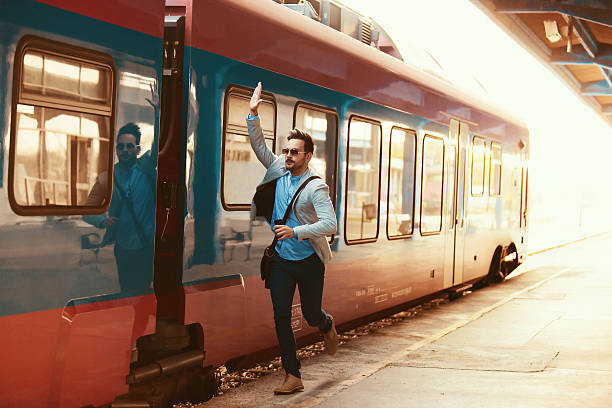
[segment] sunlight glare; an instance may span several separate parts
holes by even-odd
[[[612,190],[607,179],[612,172],[612,128],[547,66],[537,60],[527,51],[522,48],[475,5],[468,1],[444,0],[417,1],[385,0],[342,0],[344,4],[376,20],[392,38],[407,61],[413,62],[420,47],[431,54],[442,66],[447,77],[458,87],[482,94],[481,83],[487,91],[486,98],[521,117],[530,130],[529,190],[530,240],[538,240],[540,231],[549,230],[541,240],[559,239],[559,228],[551,219],[551,213],[574,228],[586,228],[586,219],[591,219],[591,229],[612,228],[610,217],[602,217],[606,210],[606,203],[612,201]]]

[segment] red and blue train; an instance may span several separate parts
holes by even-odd
[[[0,115],[0,406],[12,407],[150,406],[163,406],[174,399],[202,399],[213,390],[212,369],[226,363],[234,368],[276,347],[272,307],[259,273],[259,259],[272,234],[265,222],[249,220],[250,201],[264,170],[250,150],[245,120],[251,89],[261,80],[265,91],[260,114],[267,143],[279,153],[289,130],[299,126],[312,134],[317,144],[312,165],[330,186],[339,228],[330,240],[335,259],[327,265],[324,304],[340,326],[409,305],[448,290],[458,290],[483,279],[501,280],[524,259],[527,242],[527,173],[529,134],[524,124],[494,105],[335,30],[268,0],[111,0],[103,2],[71,0],[24,0],[0,3]],[[156,185],[155,239],[150,286],[125,291],[119,284],[113,245],[101,245],[105,232],[85,220],[109,211],[117,130],[131,121],[142,129],[141,150],[157,158]],[[303,342],[317,334],[302,321],[296,296],[293,328]],[[88,200],[101,173],[106,177],[101,201],[93,204]]]

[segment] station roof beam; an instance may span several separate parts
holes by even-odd
[[[605,1],[572,0],[496,0],[496,12],[517,14],[524,13],[559,13],[590,21],[607,25],[612,25],[612,10],[608,9]]]
[[[509,31],[512,36],[541,60],[550,65],[551,69],[591,106],[612,124],[612,9],[608,0],[471,0],[499,25]]]

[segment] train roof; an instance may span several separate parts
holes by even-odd
[[[163,38],[164,32],[163,22],[164,10],[164,0],[115,0],[93,1],[71,0],[34,0],[37,2],[103,21],[120,26],[157,37]]]
[[[448,122],[450,116],[470,123],[475,132],[484,132],[504,124],[514,127],[522,136],[526,137],[526,126],[520,118],[479,95],[463,90],[324,25],[296,13],[273,1],[266,2],[263,8],[261,0],[226,0],[218,1],[193,2],[187,9],[187,25],[186,44],[192,46],[373,102],[440,122]]]
[[[316,21],[305,17],[272,0],[166,0],[166,6],[186,8],[186,45],[191,46],[321,86],[362,99],[443,123],[454,117],[469,123],[473,132],[504,137],[520,137],[527,143],[527,128],[520,118],[492,101],[470,91],[464,90],[422,70],[418,67],[406,63]],[[120,0],[109,0],[114,7],[99,7],[73,0],[36,0],[41,2],[159,37],[163,36],[161,22],[164,12],[164,0],[153,0],[154,8],[149,7],[149,0],[136,0],[128,5]]]
[[[383,52],[401,60],[404,60],[399,49],[392,39],[382,26],[373,19],[353,9],[337,0],[271,0],[284,5],[284,6],[305,16],[335,29]],[[267,3],[262,3],[265,8]]]

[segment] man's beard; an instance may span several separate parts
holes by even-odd
[[[137,158],[131,155],[123,155],[119,156],[119,163],[120,163],[126,166],[130,166],[134,164],[135,163]]]

